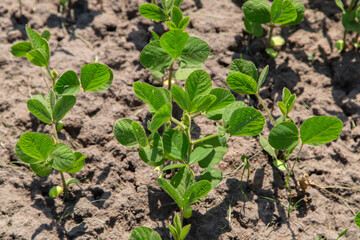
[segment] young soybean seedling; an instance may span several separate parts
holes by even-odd
[[[243,9],[245,16],[244,22],[246,29],[249,33],[259,37],[263,35],[263,30],[261,24],[268,24],[270,29],[266,51],[269,55],[275,58],[279,54],[272,48],[275,47],[282,46],[286,41],[280,36],[273,36],[273,31],[276,25],[278,25],[282,27],[287,26],[295,25],[301,22],[304,16],[305,8],[303,4],[297,0],[274,0],[271,6],[269,4],[266,0],[249,0],[243,4]]]
[[[357,49],[360,45],[359,41],[360,31],[360,0],[355,6],[355,0],[351,0],[351,2],[347,9],[345,9],[343,2],[340,0],[335,0],[336,5],[341,9],[342,13],[342,24],[344,28],[344,30],[343,39],[336,42],[336,48],[341,51],[345,49],[348,45],[346,43],[346,37],[348,32],[350,31],[357,32],[356,37],[354,42],[353,43],[353,44]]]
[[[56,186],[51,189],[49,193],[50,197],[55,197],[59,195],[64,191],[65,198],[68,192],[68,185],[79,181],[72,178],[66,181],[63,172],[75,173],[81,170],[84,165],[86,156],[79,152],[74,152],[65,144],[59,142],[57,131],[61,129],[61,120],[76,103],[76,95],[82,88],[84,92],[88,91],[93,92],[103,91],[110,87],[113,79],[112,71],[105,65],[98,63],[87,64],[81,68],[80,83],[77,74],[73,71],[67,71],[58,78],[56,69],[50,69],[50,51],[48,41],[50,37],[50,32],[46,30],[40,35],[29,27],[26,27],[27,34],[29,42],[24,41],[13,45],[10,52],[17,57],[26,57],[33,65],[41,67],[43,73],[46,78],[51,81],[51,86],[48,90],[46,97],[40,94],[34,96],[27,101],[27,107],[31,113],[44,123],[52,125],[53,132],[51,137],[41,133],[29,132],[22,134],[15,148],[16,154],[23,162],[28,163],[33,171],[40,176],[46,176],[50,174],[53,169],[59,170],[61,176],[62,186]]]

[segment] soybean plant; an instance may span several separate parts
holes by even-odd
[[[53,169],[58,170],[61,176],[62,186],[56,186],[52,188],[49,193],[50,197],[55,197],[59,195],[64,191],[64,196],[67,196],[69,184],[78,182],[78,180],[72,178],[65,181],[64,172],[71,173],[75,173],[81,170],[84,165],[86,156],[79,152],[73,152],[71,148],[65,144],[59,142],[57,130],[61,130],[62,123],[60,122],[76,103],[76,95],[82,88],[84,92],[96,92],[105,90],[109,88],[113,79],[112,71],[105,65],[98,63],[92,63],[85,65],[81,68],[80,83],[77,74],[73,71],[66,71],[58,78],[57,69],[50,69],[50,58],[51,54],[48,42],[50,38],[50,32],[46,30],[39,34],[27,26],[26,30],[29,41],[26,41],[14,44],[11,48],[11,53],[17,57],[25,57],[34,65],[40,67],[44,75],[51,83],[51,87],[47,89],[47,96],[40,94],[32,96],[27,102],[27,106],[30,112],[41,121],[46,124],[51,124],[53,131],[51,136],[42,133],[30,132],[22,134],[16,145],[15,150],[18,157],[24,162],[30,164],[31,169],[39,176],[46,176],[50,174]]]

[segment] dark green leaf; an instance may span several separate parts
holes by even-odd
[[[173,164],[166,166],[160,170],[164,171],[176,168],[181,168],[187,166],[187,164]]]
[[[233,73],[227,77],[226,82],[230,89],[241,94],[255,94],[257,91],[257,84],[255,80],[251,77],[245,74],[241,73]]]
[[[251,62],[243,59],[235,59],[230,65],[228,73],[230,75],[233,73],[242,73],[247,75],[256,80],[258,79],[258,75],[256,66]]]
[[[297,0],[290,0],[291,4],[292,3],[296,10],[297,14],[297,18],[293,21],[286,24],[287,25],[295,25],[300,23],[304,17],[305,11],[305,7],[302,3]],[[334,0],[336,1],[338,0]]]
[[[58,121],[62,119],[71,108],[75,105],[76,101],[76,97],[74,96],[62,96],[56,103],[53,112],[53,119],[54,121]]]
[[[226,147],[227,145],[227,141],[228,139],[226,133],[226,129],[224,127],[217,123],[218,134],[218,138],[221,145],[221,146]]]
[[[181,3],[182,5],[183,0],[175,0],[174,3],[175,6],[180,7]]]
[[[271,19],[274,24],[287,24],[292,22],[296,20],[297,18],[297,12],[293,4],[288,0],[274,0],[271,7]]]
[[[346,12],[342,14],[342,23],[345,29],[349,31],[353,31],[359,33],[360,33],[360,25],[356,20],[355,22],[356,12],[354,11],[350,12]]]
[[[171,11],[174,5],[174,0],[161,0],[161,3],[165,11],[168,13]]]
[[[260,89],[263,85],[265,81],[268,74],[269,69],[269,65],[267,65],[262,71],[259,77],[258,82],[258,89]]]
[[[202,197],[203,197],[211,190],[212,186],[210,182],[206,180],[201,180],[203,181],[200,181],[191,186],[185,193],[182,198],[182,206],[184,206],[185,207],[190,205]]]
[[[235,98],[234,96],[229,90],[221,88],[215,88],[210,91],[210,94],[216,96],[216,100],[206,109],[207,113],[222,109],[223,109],[234,102],[235,102]]]
[[[176,202],[180,209],[181,207],[182,209],[182,197],[177,191],[170,183],[169,181],[163,178],[158,178],[157,181],[162,189]]]
[[[155,131],[165,123],[171,118],[172,109],[172,105],[170,104],[166,104],[156,112],[152,119],[150,126],[148,126],[148,129],[153,132]]]
[[[42,160],[36,159],[29,156],[24,153],[20,147],[19,142],[18,142],[15,147],[15,150],[16,154],[19,158],[21,160],[26,163],[32,164],[42,162]]]
[[[146,163],[152,166],[158,166],[164,163],[164,153],[162,140],[160,135],[156,132],[153,133],[148,136],[148,141],[149,145],[144,148],[140,148],[139,153],[140,158]]]
[[[210,139],[200,142],[202,143],[197,144],[194,146],[195,148],[199,146],[208,145],[214,146],[213,147],[214,149],[206,158],[199,162],[198,163],[201,168],[207,168],[215,165],[219,163],[223,158],[228,149],[226,145],[226,147],[223,147],[219,141],[219,137],[215,137]]]
[[[257,135],[262,132],[263,128],[265,124],[265,117],[257,110],[251,107],[244,107],[239,109],[238,109],[233,112],[230,118],[230,125],[228,129],[231,136],[253,136]]]
[[[216,96],[210,95],[210,94],[208,95],[200,95],[196,97],[193,99],[191,108],[190,113],[191,114],[201,112],[206,110],[204,109],[206,109],[214,103],[216,99]]]
[[[160,40],[160,44],[163,49],[174,59],[177,59],[181,54],[189,38],[189,35],[181,30],[169,30],[171,31],[167,32],[161,36]]]
[[[158,34],[156,32],[152,31],[151,30],[152,37],[152,41],[156,40],[160,40],[160,38]]]
[[[54,147],[49,155],[49,159],[48,161],[52,166],[55,169],[63,172],[70,168],[75,162],[75,156],[73,152],[66,144],[62,143],[57,143]]]
[[[169,19],[169,17],[167,13],[159,7],[153,4],[144,4],[139,7],[139,11],[141,15],[149,19],[157,21],[165,21]]]
[[[215,168],[206,168],[201,174],[199,177],[199,180],[206,180],[210,182],[211,183],[211,187],[212,189],[214,188],[221,182],[222,178],[222,172]]]
[[[194,37],[190,37],[183,50],[179,58],[181,60],[179,61],[184,61],[191,65],[197,65],[203,63],[208,57],[210,53],[210,48],[208,44],[204,41],[198,38]],[[185,18],[182,21],[183,21],[187,18]],[[179,24],[181,25],[182,22]]]
[[[246,107],[246,104],[240,101],[238,101],[229,105],[225,108],[222,116],[223,122],[223,126],[227,129],[229,128],[230,124],[230,119],[234,111],[241,108]]]
[[[43,161],[46,161],[48,156],[52,150],[53,148],[53,144],[51,138],[44,134],[40,133],[27,132],[22,135],[21,136],[19,140],[19,146],[23,152],[24,153],[30,157]]]
[[[200,161],[204,159],[213,151],[214,151],[212,146],[210,145],[203,145],[194,149],[194,150],[190,155],[188,159],[188,164],[190,165]]]
[[[133,132],[141,148],[142,147],[146,147],[148,145],[148,141],[145,130],[144,130],[143,126],[139,123],[133,120],[132,125]]]
[[[360,227],[360,212],[356,214],[358,215],[355,216],[355,223],[358,227],[359,229]]]
[[[155,231],[147,227],[140,226],[142,227],[138,227],[133,230],[130,236],[130,239],[128,240],[161,240],[161,238]],[[156,236],[156,237],[153,235],[151,235],[155,233],[156,234],[159,236]],[[153,238],[150,237],[154,236]]]
[[[305,120],[300,129],[301,140],[303,144],[318,144],[327,143],[338,138],[342,130],[343,125],[342,121],[335,117],[323,116],[316,116]]]
[[[281,123],[276,125],[271,131],[268,139],[271,146],[276,149],[281,150],[285,150],[290,149],[294,146],[298,144],[299,140],[299,135],[297,127],[294,123],[290,122],[283,122]]]
[[[12,45],[10,51],[15,57],[25,57],[28,52],[32,50],[32,46],[30,42],[19,42],[19,43]]]
[[[163,136],[163,143],[164,149],[168,156],[175,160],[185,160],[187,153],[189,145],[189,142],[185,134],[182,132],[170,129],[164,131]]]
[[[91,64],[84,65],[81,69],[81,84],[84,91],[97,91],[97,89],[108,83],[110,81],[112,81],[112,73],[110,69],[105,65],[98,63],[89,63]]]
[[[41,33],[41,37],[47,40],[48,42],[50,39],[51,34],[49,30],[45,30]]]
[[[172,98],[173,97],[175,102],[179,105],[181,109],[185,110],[190,111],[190,106],[191,102],[188,95],[185,92],[181,87],[177,85],[173,85],[171,89]]]
[[[196,182],[195,179],[193,172],[190,170],[188,166],[184,166],[186,167],[181,168],[172,178],[170,182],[171,184],[176,190],[179,194],[181,196],[183,196],[187,190],[188,189]]]
[[[257,37],[261,37],[263,34],[263,29],[261,25],[262,24],[254,23],[250,21],[245,17],[244,20],[245,27],[248,33],[252,34]]]
[[[140,55],[140,61],[143,66],[151,70],[155,70],[159,71],[164,69],[169,66],[170,66],[173,61],[173,58],[161,47],[160,42],[161,41],[153,41],[151,42],[145,46]]]
[[[135,147],[139,145],[139,143],[133,131],[132,126],[133,121],[129,119],[121,119],[116,122],[113,130],[115,138],[123,145],[129,147]]]
[[[36,163],[30,164],[31,169],[38,175],[41,176],[46,176],[50,174],[52,169],[52,166],[47,162],[40,162]]]
[[[270,11],[270,6],[266,0],[249,0],[243,4],[243,10],[246,18],[252,22],[259,24],[264,24],[270,22],[271,18]]]
[[[52,120],[51,114],[48,110],[46,105],[43,104],[45,103],[41,101],[33,98],[28,100],[27,103],[28,110],[41,121],[48,124],[51,124]]]
[[[209,94],[212,88],[212,84],[211,79],[207,72],[201,69],[202,70],[197,70],[191,73],[186,81],[185,86],[185,90],[186,94],[188,94],[190,100],[193,101],[195,97]]]
[[[64,172],[71,173],[75,173],[81,170],[83,167],[85,163],[85,158],[88,156],[81,154],[83,153],[78,152],[74,152],[75,161],[73,165]]]
[[[58,94],[63,95],[74,95],[80,92],[80,83],[78,77],[74,71],[68,71],[64,73],[63,73],[59,79],[57,81],[55,85],[55,90]]]

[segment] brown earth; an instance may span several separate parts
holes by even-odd
[[[136,149],[123,147],[113,138],[112,127],[117,120],[125,117],[144,122],[148,120],[147,107],[133,94],[132,85],[135,81],[152,82],[150,74],[139,64],[139,53],[149,40],[149,31],[153,29],[160,34],[167,30],[164,24],[155,24],[139,15],[138,8],[145,0],[103,0],[103,7],[95,1],[78,0],[75,6],[75,23],[68,28],[75,34],[68,34],[63,32],[56,2],[51,0],[23,0],[22,16],[16,0],[0,0],[0,117],[2,122],[0,129],[0,239],[127,239],[134,228],[142,225],[153,228],[161,234],[164,239],[171,239],[167,227],[177,209],[170,197],[156,184],[157,172],[140,160]],[[195,205],[193,217],[185,222],[193,225],[188,239],[316,239],[321,236],[328,239],[336,239],[339,233],[349,228],[343,239],[358,239],[359,230],[354,223],[354,214],[359,210],[360,196],[358,192],[360,180],[359,148],[360,142],[360,76],[359,51],[352,49],[341,54],[334,48],[335,41],[342,37],[341,14],[333,0],[302,0],[307,9],[304,21],[297,26],[277,29],[287,40],[275,61],[265,54],[265,37],[253,40],[250,45],[252,54],[246,54],[247,35],[244,29],[241,0],[185,0],[182,6],[185,15],[192,17],[188,33],[203,39],[209,43],[212,54],[205,64],[205,68],[212,78],[214,86],[226,87],[225,80],[230,62],[242,54],[244,58],[254,61],[260,69],[269,64],[270,70],[266,85],[261,94],[276,117],[281,114],[273,102],[280,100],[281,90],[285,86],[298,95],[291,117],[299,124],[307,118],[316,115],[336,116],[344,122],[343,131],[339,139],[321,147],[305,147],[295,168],[295,178],[300,179],[303,174],[308,174],[313,183],[323,186],[334,186],[326,191],[312,184],[307,190],[308,202],[302,201],[298,209],[287,215],[287,194],[284,188],[284,174],[273,167],[269,158],[262,150],[255,138],[236,137],[229,141],[229,150],[224,159],[217,167],[227,174],[241,164],[241,155],[251,156],[259,152],[251,161],[251,174],[248,181],[244,177],[243,186],[247,199],[240,192],[241,170],[227,176],[203,201]],[[27,111],[26,102],[30,95],[47,92],[39,67],[32,67],[25,59],[15,58],[8,51],[13,43],[24,40],[26,22],[38,31],[48,28],[51,32],[52,66],[62,73],[67,70],[79,72],[82,65],[97,60],[110,66],[114,72],[114,82],[107,92],[78,94],[78,103],[64,119],[64,128],[60,135],[62,141],[71,145],[88,156],[84,169],[72,176],[80,179],[80,184],[72,187],[72,197],[63,205],[61,198],[51,199],[48,195],[49,188],[60,183],[59,173],[54,172],[47,177],[40,178],[30,171],[27,165],[17,163],[14,147],[20,135],[28,131],[51,133],[50,127],[40,122]],[[215,126],[203,117],[195,120],[197,136],[215,132]],[[263,198],[263,196],[279,200],[279,204]],[[237,95],[237,100],[249,101],[243,97]]]

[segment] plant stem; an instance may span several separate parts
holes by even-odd
[[[287,178],[285,186],[285,188],[287,188],[289,181],[291,175],[292,175],[294,167],[299,157],[299,155],[303,147],[303,144],[302,144],[297,154],[297,156],[294,162],[290,172],[291,173],[287,174]]]
[[[168,89],[170,92],[172,83],[173,71],[174,71],[173,66],[175,61],[174,60],[170,66],[169,70],[168,85]]]
[[[182,122],[172,117],[171,118],[170,120],[179,126],[184,130],[187,128]]]
[[[355,3],[355,0],[352,0],[348,8],[348,12],[350,12],[352,9]]]
[[[258,99],[260,103],[263,107],[267,113],[273,125],[275,126],[277,125],[276,122],[272,116],[269,110],[266,106],[262,98],[260,97],[259,93],[255,93],[255,95]]]
[[[51,73],[51,71],[48,65],[46,67],[47,72],[49,76],[49,78],[52,82],[52,88],[54,92],[55,90],[55,77],[54,79]]]
[[[271,39],[273,34],[273,30],[275,26],[276,25],[271,24],[270,27],[268,41],[268,45],[267,43],[268,47],[270,47]]]
[[[203,114],[201,112],[191,117],[191,119],[193,119]]]
[[[218,137],[218,134],[213,134],[208,136],[207,136],[196,140],[192,142],[192,145],[194,145],[206,140],[208,140],[213,138]]]

